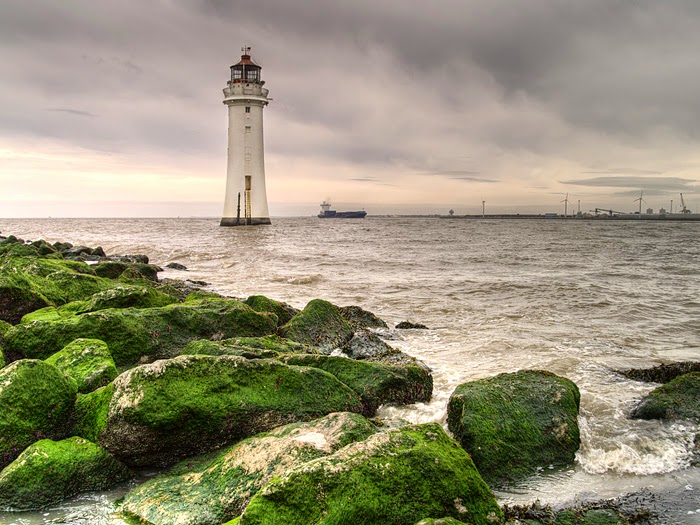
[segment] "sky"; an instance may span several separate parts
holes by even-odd
[[[0,0],[0,217],[220,216],[223,209],[227,142],[227,114],[222,92],[244,45],[250,47],[273,99],[264,114],[266,183],[271,216],[315,215],[322,200],[330,199],[336,209],[364,209],[371,213],[481,213],[483,202],[487,213],[563,212],[598,208],[635,211],[643,191],[643,208],[678,210],[682,192],[689,209],[700,212],[700,3],[696,0],[295,0]]]

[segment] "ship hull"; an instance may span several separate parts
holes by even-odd
[[[329,218],[356,219],[360,219],[364,218],[368,213],[364,211],[356,211],[338,212],[330,210],[318,214],[318,218]]]

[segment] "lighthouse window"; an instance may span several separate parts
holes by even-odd
[[[251,109],[251,107],[250,106],[246,106],[245,109],[245,113],[250,113]]]
[[[245,133],[251,133],[251,126],[245,126]]]
[[[256,81],[259,79],[259,71],[256,69],[250,69],[246,71],[246,76],[247,80],[251,80]]]

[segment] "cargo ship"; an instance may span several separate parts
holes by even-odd
[[[367,215],[367,211],[346,211],[340,212],[330,209],[331,204],[325,201],[320,204],[321,211],[318,215],[319,218],[355,218],[359,219],[363,218]]]

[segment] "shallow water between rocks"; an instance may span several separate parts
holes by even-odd
[[[183,263],[189,271],[166,270],[160,277],[203,280],[215,291],[240,298],[259,293],[301,308],[312,298],[323,298],[341,306],[356,304],[377,314],[391,326],[404,319],[425,324],[430,330],[391,330],[389,343],[426,362],[433,370],[436,391],[430,404],[380,408],[380,417],[401,417],[413,422],[439,421],[445,425],[446,403],[455,387],[463,382],[521,369],[546,369],[577,383],[582,393],[580,420],[582,444],[573,467],[557,471],[544,464],[540,473],[518,484],[494,492],[501,503],[520,504],[536,501],[557,505],[577,500],[588,501],[640,491],[651,494],[662,524],[700,524],[700,469],[690,466],[693,438],[699,426],[689,422],[632,421],[626,416],[638,400],[657,385],[627,380],[614,370],[700,359],[700,242],[700,223],[671,223],[654,221],[474,220],[369,216],[362,220],[323,220],[315,218],[278,218],[271,226],[250,228],[220,228],[216,219],[0,219],[0,232],[24,238],[102,246],[108,254],[145,253],[155,264]],[[112,502],[123,495],[128,486],[114,491],[87,495],[40,513],[0,513],[0,524],[119,524],[112,514]]]

